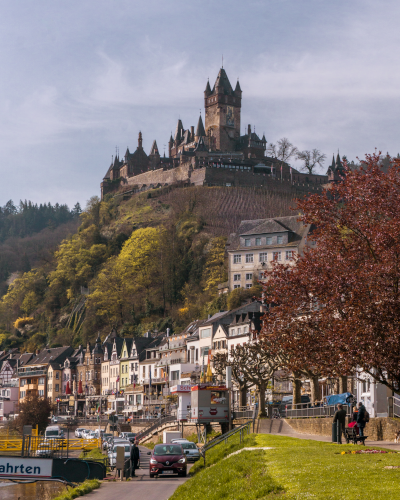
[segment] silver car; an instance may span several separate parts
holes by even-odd
[[[131,443],[128,441],[120,441],[115,443],[108,453],[109,463],[110,468],[112,469],[115,467],[116,463],[117,448],[119,447],[123,447],[124,451],[125,461],[129,459],[130,457],[131,447]]]
[[[194,462],[200,459],[200,453],[198,448],[195,443],[191,442],[183,442],[179,443],[182,447],[186,456],[187,461],[194,461]]]

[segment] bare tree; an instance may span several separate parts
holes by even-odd
[[[305,150],[301,152],[297,152],[296,159],[302,160],[303,164],[300,168],[301,171],[304,171],[311,175],[314,174],[314,170],[318,164],[321,168],[327,155],[321,153],[317,148],[312,150]]]
[[[270,143],[266,149],[266,154],[280,161],[281,163],[286,162],[292,157],[298,153],[298,149],[286,138],[282,138],[277,141],[277,144]]]
[[[218,376],[223,378],[226,374],[226,367],[231,365],[232,371],[232,377],[237,386],[238,386],[240,399],[239,402],[239,406],[246,406],[246,395],[248,390],[252,385],[250,381],[246,378],[244,373],[241,370],[241,365],[228,360],[228,357],[227,353],[216,353],[213,357],[213,361],[214,373]]]

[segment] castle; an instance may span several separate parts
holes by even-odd
[[[217,186],[263,186],[283,190],[308,191],[318,189],[323,185],[336,179],[338,171],[342,168],[339,155],[329,168],[327,175],[305,174],[276,159],[265,155],[267,142],[264,134],[261,139],[249,125],[244,135],[240,135],[241,118],[242,91],[238,80],[234,90],[225,71],[221,67],[212,90],[208,81],[204,93],[205,121],[200,114],[195,131],[194,125],[186,130],[179,118],[174,135],[170,137],[168,145],[168,157],[160,155],[155,139],[148,156],[142,147],[142,135],[139,131],[138,146],[133,154],[127,149],[123,160],[117,155],[109,167],[101,185],[102,199],[107,193],[119,190],[138,192],[173,184]]]

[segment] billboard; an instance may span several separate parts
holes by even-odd
[[[52,477],[52,470],[53,460],[50,459],[15,457],[6,457],[2,456],[0,459],[0,477],[33,478],[48,478]]]

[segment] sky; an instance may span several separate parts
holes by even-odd
[[[400,151],[398,140],[400,105],[399,28],[400,2],[384,0],[203,0],[199,3],[182,0],[70,0],[66,1],[42,0],[0,0],[0,207],[12,198],[17,204],[21,198],[36,202],[67,203],[71,208],[78,200],[83,207],[91,196],[100,195],[100,184],[118,147],[122,157],[127,147],[135,151],[139,130],[143,135],[143,146],[148,154],[154,138],[162,154],[180,117],[185,128],[196,125],[204,103],[203,93],[208,79],[213,86],[222,62],[233,87],[238,77],[242,90],[242,131],[248,123],[272,143],[285,136],[301,150],[317,148],[328,156],[322,174],[338,150],[351,161],[377,149],[395,155]]]

